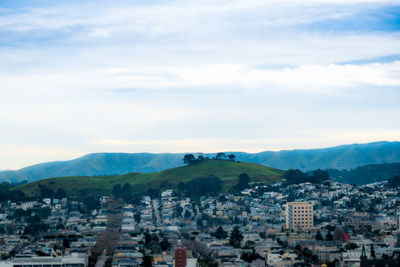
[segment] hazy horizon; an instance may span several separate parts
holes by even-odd
[[[400,140],[400,5],[399,1],[345,0],[198,1],[194,0],[172,1],[46,1],[7,0],[0,3],[0,169],[16,169],[41,162],[70,159],[94,152],[132,152],[241,151],[250,152],[302,148],[318,148],[357,143]]]

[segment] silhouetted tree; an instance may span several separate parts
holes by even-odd
[[[70,241],[66,238],[64,238],[63,241],[63,247],[66,248],[70,248]]]
[[[61,199],[67,197],[67,195],[63,188],[58,188],[58,189],[55,195],[56,198]]]
[[[136,212],[134,216],[135,221],[136,223],[140,223],[141,219],[141,217],[140,212]]]
[[[220,160],[226,158],[226,154],[222,152],[221,152],[217,153],[217,154],[215,158],[218,160]]]
[[[191,197],[193,198],[197,198],[204,195],[212,194],[216,194],[222,191],[222,181],[218,177],[211,175],[210,176],[204,177],[199,177],[192,180],[185,184],[185,189],[186,195]]]
[[[186,210],[185,209],[184,217],[186,218],[190,218],[192,215],[190,211]]]
[[[320,170],[322,169],[318,169],[313,171],[313,175],[311,176],[309,176],[309,181],[312,183],[320,183],[324,181],[329,180],[330,177],[328,171]]]
[[[122,188],[120,184],[115,184],[112,190],[112,192],[113,196],[117,199],[121,197],[122,192]]]
[[[231,245],[236,248],[240,248],[240,243],[243,239],[243,236],[240,231],[238,227],[236,226],[235,226],[231,233],[230,238],[229,240]]]
[[[307,181],[308,175],[297,169],[289,169],[289,170],[285,172],[284,177],[285,178],[287,183],[289,184],[293,184],[302,183],[306,181]]]
[[[160,243],[160,246],[162,251],[166,251],[170,249],[171,245],[168,240],[168,239],[164,237]]]
[[[228,236],[226,231],[223,229],[221,225],[217,228],[217,229],[215,233],[214,234],[217,239],[224,239]]]
[[[234,161],[236,157],[234,154],[229,154],[228,157],[229,159]]]
[[[178,185],[178,189],[180,193],[183,193],[185,190],[185,184],[182,182],[181,181]]]
[[[192,154],[185,154],[183,159],[184,163],[189,165],[193,163],[194,161],[195,163],[195,156]]]
[[[258,258],[262,258],[259,255],[254,252],[254,250],[251,252],[243,252],[241,256],[241,259],[249,263],[250,263],[257,259]]]
[[[147,191],[147,195],[149,195],[152,199],[154,198],[158,198],[160,194],[159,190],[155,188],[149,188]]]
[[[396,187],[400,186],[400,176],[392,176],[394,177],[390,177],[388,180],[387,184],[391,187]]]
[[[358,246],[358,245],[354,243],[350,242],[349,242],[345,245],[345,249],[348,250],[353,250],[359,247]]]
[[[243,188],[247,188],[249,187],[250,177],[245,173],[243,173],[239,175],[238,180],[238,185],[239,187],[245,189]]]
[[[376,257],[374,246],[375,245],[371,244],[371,258],[375,259]]]
[[[145,241],[145,245],[148,246],[152,240],[151,234],[147,231],[144,233]]]
[[[43,185],[39,183],[38,186],[40,193],[43,198],[53,198],[55,194],[54,193],[50,188],[45,185]]]
[[[238,176],[238,183],[231,189],[235,192],[239,192],[243,190],[244,189],[249,188],[250,177],[245,173],[243,173]]]
[[[327,235],[326,236],[326,241],[333,241],[333,236],[331,232],[332,231],[328,231]]]
[[[146,267],[151,267],[152,265],[152,260],[153,260],[152,256],[148,255],[145,255],[143,258],[141,266]]]
[[[318,230],[315,237],[316,239],[316,240],[320,241],[324,239],[323,238],[321,232]]]

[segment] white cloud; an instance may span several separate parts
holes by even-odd
[[[139,5],[133,1],[116,2],[100,1],[9,10],[0,15],[0,140],[1,169],[21,167],[25,164],[44,160],[61,159],[95,151],[156,152],[241,150],[254,151],[284,148],[317,147],[344,143],[399,139],[400,62],[358,64],[342,64],[348,62],[400,54],[400,40],[398,32],[310,30],[302,25],[334,19],[353,18],[362,11],[366,12],[396,4],[396,1],[345,0],[201,1],[182,1]]]
[[[272,86],[284,90],[307,91],[326,93],[340,92],[349,87],[364,86],[400,86],[400,61],[388,63],[376,63],[364,65],[338,65],[334,64],[324,65],[301,65],[297,67],[276,69],[272,70],[237,64],[218,64],[198,66],[161,67],[155,66],[134,66],[126,68],[116,68],[85,70],[70,70],[27,73],[22,74],[0,73],[0,80],[2,87],[0,94],[4,95],[33,94],[42,93],[61,92],[67,96],[81,91],[112,90],[135,88],[155,90],[183,89],[188,90],[204,90],[201,88],[210,88],[223,90],[233,88],[243,88],[247,90],[267,90]]]

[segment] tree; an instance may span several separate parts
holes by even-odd
[[[65,198],[67,195],[63,188],[58,188],[57,193],[56,191],[55,197],[59,199]]]
[[[215,159],[220,160],[226,158],[226,154],[222,152],[221,152],[217,153],[217,154]]]
[[[243,260],[249,263],[250,263],[258,258],[262,258],[261,257],[257,255],[254,251],[250,252],[246,252],[242,253],[241,258]]]
[[[141,219],[141,215],[140,212],[136,212],[134,215],[134,218],[136,223],[140,223]]]
[[[312,176],[309,176],[309,181],[312,183],[320,183],[324,181],[329,180],[330,177],[328,171],[323,171],[325,170],[317,169],[319,170],[314,170]]]
[[[371,244],[371,258],[375,259],[376,257],[374,246],[375,245]]]
[[[326,236],[326,241],[333,241],[333,236],[330,230],[329,230]]]
[[[185,154],[183,159],[184,163],[189,165],[193,163],[196,160],[194,155],[192,154]]]
[[[160,243],[160,246],[162,251],[166,251],[170,249],[171,245],[168,240],[168,239],[164,237]]]
[[[113,187],[112,192],[113,196],[117,199],[121,197],[122,192],[122,188],[120,184],[117,184]]]
[[[263,231],[259,233],[259,236],[264,239],[268,238],[267,237],[266,233],[267,232]]]
[[[95,209],[99,207],[100,203],[99,199],[94,197],[90,195],[87,195],[81,199],[82,203],[84,204],[87,209],[88,210],[84,211],[88,213]]]
[[[160,194],[159,190],[156,188],[149,188],[147,191],[147,195],[148,195],[153,199],[158,198]]]
[[[234,154],[229,154],[228,157],[230,160],[234,161],[236,157]]]
[[[316,240],[320,241],[324,239],[323,238],[321,232],[318,230],[315,237],[316,239]]]
[[[125,183],[122,188],[122,190],[124,193],[128,193],[132,191],[131,185],[129,183]]]
[[[229,240],[231,245],[235,248],[240,248],[240,243],[243,239],[243,236],[240,231],[238,227],[236,226],[235,226],[231,233],[230,238]]]
[[[151,243],[152,239],[152,238],[151,234],[147,231],[144,233],[145,241],[145,245],[147,246]]]
[[[243,173],[238,176],[238,183],[239,187],[244,189],[249,187],[250,177],[245,173]]]
[[[145,255],[143,258],[143,260],[141,266],[146,267],[151,267],[152,265],[152,260],[153,260],[152,256],[149,255]]]
[[[192,180],[185,184],[186,194],[187,195],[193,198],[197,198],[201,196],[211,194],[215,194],[219,193],[222,189],[222,183],[221,179],[215,176],[211,175],[210,175],[206,177],[199,177]]]
[[[353,250],[359,247],[358,246],[358,245],[354,243],[350,242],[349,242],[345,245],[345,249],[348,250]]]
[[[13,191],[11,195],[11,199],[14,201],[22,201],[26,200],[26,195],[20,190],[16,190],[14,191]],[[0,194],[1,196],[1,192]]]
[[[395,176],[391,177],[388,179],[387,184],[391,187],[396,187],[400,186],[400,176]]]
[[[178,189],[180,193],[183,193],[185,190],[185,184],[182,182],[181,181],[178,185]]]
[[[243,190],[244,189],[249,188],[250,177],[245,173],[243,173],[238,176],[238,183],[231,189],[235,192],[239,192]]]
[[[45,185],[43,185],[39,183],[38,185],[40,193],[40,195],[44,198],[52,198],[54,197],[54,193],[50,188]]]
[[[223,229],[221,225],[217,228],[217,229],[215,233],[214,234],[217,239],[224,239],[228,236],[226,231]]]
[[[244,249],[254,249],[255,245],[255,242],[251,240],[250,240],[246,241],[246,242],[243,248]]]
[[[180,205],[176,205],[175,211],[175,215],[176,217],[180,217],[182,215],[183,209]]]
[[[186,218],[190,218],[192,215],[190,211],[186,210],[185,209],[184,217]]]
[[[287,183],[290,184],[295,184],[302,183],[306,181],[307,181],[308,175],[304,173],[300,170],[296,169],[289,169],[289,170],[285,172],[284,177],[285,178]]]
[[[63,247],[66,248],[70,248],[70,241],[66,238],[64,238],[63,241]]]

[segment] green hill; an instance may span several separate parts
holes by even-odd
[[[167,169],[182,166],[184,154],[163,153],[159,154],[145,153],[93,153],[69,161],[48,162],[26,167],[18,170],[0,171],[0,181],[17,182],[26,181],[31,182],[47,178],[56,177],[113,175],[134,172],[147,173],[158,172]],[[376,143],[346,145],[328,148],[273,151],[266,151],[258,153],[230,152],[225,152],[235,154],[237,160],[244,162],[251,162],[284,170],[291,169],[298,169],[305,171],[320,169],[353,169],[359,166],[370,164],[393,163],[400,162],[400,142],[375,142]],[[213,158],[216,154],[204,153],[205,157]]]
[[[209,175],[213,175],[219,177],[223,182],[224,189],[227,190],[233,185],[237,183],[237,177],[242,173],[247,173],[251,179],[251,183],[256,183],[260,182],[267,183],[272,183],[281,180],[284,171],[252,163],[244,162],[237,162],[221,160],[210,160],[187,166],[174,168],[152,173],[130,173],[122,175],[94,176],[79,176],[69,177],[51,178],[30,183],[16,188],[22,191],[28,196],[34,196],[39,194],[38,184],[45,185],[54,191],[60,188],[64,189],[68,195],[82,195],[89,194],[97,196],[110,194],[113,187],[117,184],[122,185],[126,183],[131,184],[134,192],[139,193],[146,191],[150,187],[172,188],[177,186],[181,182],[187,182],[197,177],[205,177]]]

